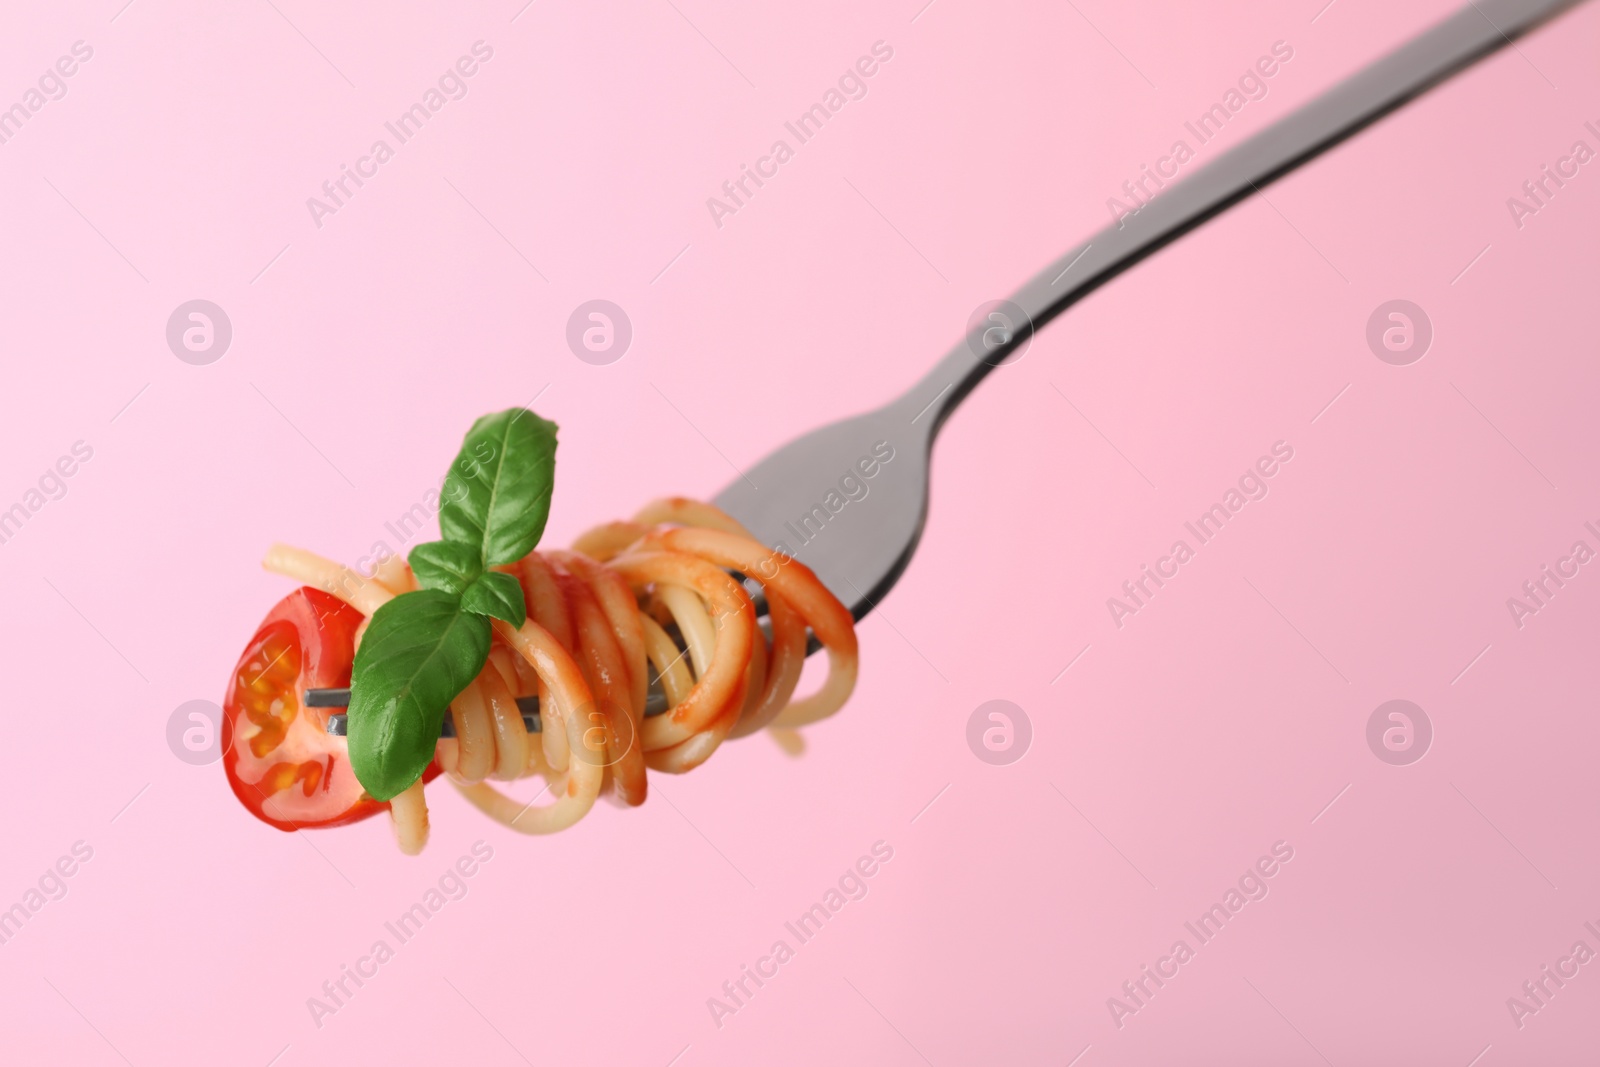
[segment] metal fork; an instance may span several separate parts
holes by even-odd
[[[1163,191],[1136,212],[1074,246],[1010,298],[997,320],[983,320],[926,375],[899,398],[880,408],[817,429],[775,451],[725,488],[714,501],[762,540],[802,560],[861,619],[898,580],[918,544],[928,509],[928,467],[933,441],[941,425],[975,386],[1046,323],[1116,275],[1444,80],[1581,0],[1470,0],[1465,8]],[[887,442],[895,456],[870,479],[857,477],[868,493],[851,501],[838,482],[878,442]],[[825,498],[830,490],[844,503],[835,513]]]
[[[936,433],[955,408],[991,370],[1007,361],[1034,333],[1074,303],[1161,248],[1445,80],[1583,0],[1469,0],[1466,7],[1155,196],[1136,211],[1070,249],[984,318],[925,376],[900,397],[875,410],[826,425],[782,446],[745,472],[715,497],[715,504],[750,529],[757,538],[810,567],[858,620],[869,613],[902,575],[920,539],[929,507],[929,462]],[[307,704],[328,707],[348,703],[347,689],[307,692]],[[344,733],[343,714],[329,717],[329,733]],[[664,700],[653,686],[651,715],[665,709]],[[537,730],[537,712],[524,703],[525,719]]]

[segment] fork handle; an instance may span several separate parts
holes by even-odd
[[[1061,256],[1009,299],[1026,315],[999,344],[985,345],[987,323],[980,324],[896,404],[930,416],[930,436],[983,377],[1036,331],[1081,298],[1161,248],[1412,99],[1582,0],[1468,0],[1468,6],[1232,149]]]

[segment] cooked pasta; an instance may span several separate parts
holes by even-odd
[[[648,793],[647,771],[682,773],[701,765],[727,739],[769,728],[792,748],[790,730],[828,717],[848,699],[857,678],[858,649],[851,614],[802,563],[764,546],[734,520],[711,505],[674,497],[650,504],[631,521],[609,523],[586,532],[568,551],[534,551],[515,563],[492,568],[513,575],[522,588],[528,615],[521,628],[495,618],[488,661],[449,707],[455,737],[439,739],[433,761],[472,804],[510,829],[537,835],[565,829],[584,817],[602,794],[627,807],[642,804]],[[338,598],[368,618],[392,598],[417,588],[410,566],[400,556],[386,559],[370,578],[301,549],[276,545],[267,554],[264,567]],[[387,805],[402,852],[420,852],[428,837],[428,812],[421,778]],[[828,676],[815,694],[793,701],[806,657],[809,632],[828,655]],[[538,777],[546,787],[532,803],[521,803],[490,783]],[[770,634],[763,632],[752,597],[731,571],[760,584],[770,618]],[[543,729],[530,734],[515,701],[538,696]],[[652,673],[666,697],[665,713],[645,716]]]

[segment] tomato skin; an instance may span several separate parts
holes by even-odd
[[[272,608],[247,646],[229,679],[222,728],[223,764],[231,788],[245,808],[262,821],[283,831],[338,826],[360,821],[390,807],[365,795],[350,768],[347,739],[325,733],[327,715],[340,710],[304,707],[306,689],[347,687],[350,683],[356,632],[364,616],[341,600],[311,587],[300,587]],[[422,778],[430,782],[440,771],[433,763]]]

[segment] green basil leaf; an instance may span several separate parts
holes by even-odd
[[[490,622],[484,615],[464,611],[457,596],[440,590],[423,590],[400,595],[379,608],[371,618],[355,657],[348,717],[348,749],[353,771],[367,793],[379,800],[391,800],[420,777],[433,757],[448,704],[476,677],[485,663],[490,645]]]
[[[489,571],[483,573],[463,591],[461,598],[462,609],[501,619],[520,629],[526,618],[526,604],[522,587],[514,575],[501,572]]]
[[[534,549],[546,525],[552,492],[557,426],[524,409],[514,408],[478,419],[468,434],[446,478],[439,517],[441,532],[446,539],[475,547],[484,567],[518,561]]]
[[[450,541],[420,543],[410,553],[408,560],[419,584],[425,589],[438,589],[450,593],[462,593],[482,572],[481,561],[477,552],[472,546]]]

